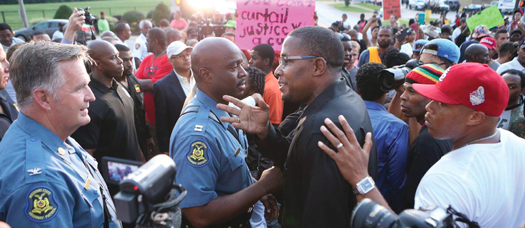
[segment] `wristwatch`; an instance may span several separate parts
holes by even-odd
[[[369,176],[360,181],[356,184],[356,188],[353,189],[353,192],[356,196],[357,194],[364,195],[366,194],[375,188],[375,183],[373,179]]]

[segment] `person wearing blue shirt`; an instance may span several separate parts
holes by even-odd
[[[217,104],[229,104],[222,99],[225,94],[241,98],[244,92],[246,72],[243,67],[242,52],[229,40],[222,38],[207,38],[196,45],[192,51],[191,62],[197,88],[197,94],[186,107],[183,111],[172,132],[170,139],[169,151],[177,166],[176,182],[185,187],[188,193],[185,199],[180,204],[183,214],[183,222],[182,227],[203,227],[207,226],[228,227],[245,227],[249,225],[253,227],[265,227],[264,208],[257,200],[262,200],[274,219],[277,215],[275,200],[266,195],[279,188],[282,181],[282,172],[278,169],[271,169],[263,174],[259,181],[254,183],[245,160],[248,145],[246,137],[243,132],[235,129],[231,124],[224,122],[223,118],[239,118],[231,117],[227,112],[217,109]]]
[[[4,221],[14,227],[121,227],[121,223],[116,218],[115,208],[103,179],[97,168],[97,162],[69,136],[78,128],[90,122],[87,109],[90,102],[96,100],[88,85],[90,79],[84,65],[87,48],[82,46],[58,44],[50,42],[32,42],[22,46],[13,56],[13,63],[10,69],[10,75],[17,93],[19,106],[21,110],[17,120],[10,127],[0,144],[0,208],[0,221]]]
[[[366,105],[373,129],[373,133],[377,147],[377,154],[379,159],[378,166],[378,174],[376,183],[381,193],[392,209],[398,213],[402,211],[402,207],[400,193],[407,176],[406,170],[407,156],[409,148],[409,133],[407,124],[387,111],[383,105],[387,94],[386,91],[381,90],[382,83],[377,76],[381,70],[385,69],[384,65],[377,63],[368,63],[361,66],[356,75],[357,85],[357,91],[363,99]]]

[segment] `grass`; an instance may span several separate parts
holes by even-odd
[[[335,4],[331,4],[331,6],[342,11],[353,12],[364,13],[369,12],[373,12],[373,10],[366,10],[362,8],[357,7],[350,5],[347,8],[344,3],[337,3]]]
[[[45,18],[52,19],[54,16],[56,11],[60,5],[66,5],[71,7],[84,8],[88,6],[91,7],[90,11],[97,19],[100,15],[100,11],[104,11],[108,15],[122,15],[126,12],[131,11],[139,11],[146,15],[149,11],[154,10],[157,5],[161,2],[163,2],[170,7],[172,2],[169,0],[150,0],[146,1],[142,0],[103,0],[101,1],[83,1],[73,2],[51,3],[25,4],[26,14],[29,21],[36,18]],[[4,22],[10,25],[14,30],[24,28],[20,17],[18,13],[19,9],[19,4],[12,4],[10,5],[0,5],[0,23]]]
[[[362,7],[363,7],[373,10],[378,10],[378,12],[381,8],[381,6],[379,6],[371,4],[359,3],[360,4],[356,4],[358,5]]]
[[[398,25],[405,24],[408,26],[408,20],[406,19],[398,19]],[[389,20],[384,20],[383,22],[382,20],[382,25],[390,25]]]

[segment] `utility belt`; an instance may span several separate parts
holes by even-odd
[[[210,227],[217,228],[251,228],[250,221],[251,216],[253,211],[253,206],[246,211],[234,218],[230,220],[220,224],[210,226]],[[185,216],[183,213],[182,218],[181,228],[194,228],[194,227]]]

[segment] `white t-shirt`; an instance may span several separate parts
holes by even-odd
[[[450,152],[444,156],[435,164],[428,171],[421,180],[415,195],[415,208],[434,205],[446,208],[450,205],[459,212],[463,213],[472,221],[478,222],[481,227],[519,227],[525,220],[525,140],[518,137],[506,130],[498,129],[501,135],[499,143],[487,144],[475,144],[466,146]]]
[[[351,24],[349,20],[345,20],[347,21],[343,22],[343,27],[345,30],[349,30],[351,28]]]
[[[63,39],[63,32],[62,32],[59,30],[58,30],[54,32],[52,36],[52,39],[50,40]]]
[[[455,42],[455,40],[461,33],[461,27],[459,27],[455,29],[454,30],[451,36],[452,42]]]
[[[413,45],[409,43],[403,43],[405,44],[401,45],[400,52],[407,54],[410,58],[411,57],[413,53]]]
[[[515,57],[513,60],[503,64],[499,66],[496,72],[499,74],[500,74],[505,71],[510,69],[514,69],[518,70],[522,72],[525,72],[525,68],[520,64],[517,58],[519,57]]]

